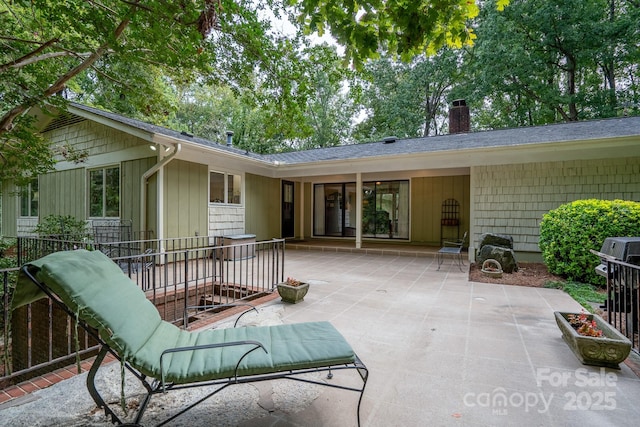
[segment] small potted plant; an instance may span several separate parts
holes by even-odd
[[[619,369],[619,364],[627,358],[631,349],[631,342],[616,329],[598,315],[585,313],[583,309],[582,313],[572,313],[554,312],[555,318],[564,340],[582,363],[588,365],[602,366]]]
[[[291,277],[287,277],[286,281],[281,283],[277,283],[277,288],[278,292],[281,297],[282,301],[290,303],[297,303],[303,300],[309,288],[309,284],[307,283]]]

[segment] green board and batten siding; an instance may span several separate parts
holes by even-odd
[[[0,196],[2,199],[1,207],[2,211],[0,217],[2,220],[2,226],[0,231],[2,236],[17,236],[17,224],[18,206],[17,208],[18,199],[14,192],[15,190],[13,186],[8,183],[4,182],[1,185],[1,192]]]
[[[247,173],[245,177],[245,226],[246,233],[256,234],[256,240],[267,240],[272,238],[281,236],[281,226],[280,222],[281,214],[281,180],[259,176]]]
[[[153,166],[157,161],[155,157],[148,157],[148,158],[125,161],[121,163],[121,218],[133,221],[133,230],[139,231],[141,227],[140,211],[141,213],[141,181],[143,174]],[[155,231],[150,237],[156,237],[157,221],[156,222],[157,210],[157,186],[156,184],[157,180],[154,174],[147,182],[147,222],[146,229]]]
[[[179,160],[174,160],[165,166],[163,181],[165,197],[163,202],[165,215],[164,222],[164,238],[193,236],[197,234],[204,237],[208,232],[208,166]]]
[[[442,203],[447,199],[456,199],[460,205],[460,217],[459,234],[461,238],[465,231],[469,231],[470,223],[470,178],[467,174],[459,176],[427,177],[411,178],[411,241],[417,243],[423,243],[436,246],[440,245],[441,235],[441,219]],[[444,230],[449,234],[454,230]]]
[[[60,171],[55,171],[39,177],[39,216],[41,220],[49,215],[69,215],[75,218],[82,219],[86,219],[87,177],[85,167]]]

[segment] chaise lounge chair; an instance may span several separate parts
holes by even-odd
[[[95,376],[107,353],[111,353],[140,380],[147,392],[132,423],[140,424],[148,403],[154,394],[195,386],[212,386],[210,394],[169,417],[159,425],[163,425],[230,385],[283,378],[295,380],[358,392],[357,421],[360,426],[360,407],[369,372],[341,334],[328,322],[314,322],[271,326],[216,329],[193,332],[181,329],[161,319],[158,311],[141,290],[107,257],[99,251],[76,250],[51,254],[22,267],[13,302],[13,308],[26,304],[46,295],[58,303],[102,345],[88,373],[87,388],[96,405],[104,410],[113,423],[124,423],[102,398],[95,386]],[[355,370],[362,380],[362,387],[343,386],[332,382],[332,371]],[[316,381],[300,374],[328,371],[327,381]]]

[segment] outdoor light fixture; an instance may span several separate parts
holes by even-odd
[[[153,151],[157,151],[157,145],[150,145],[149,148]],[[167,146],[164,151],[165,153],[170,151],[171,149],[171,147]]]

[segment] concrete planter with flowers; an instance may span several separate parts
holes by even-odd
[[[555,312],[555,319],[565,341],[576,356],[584,364],[619,369],[619,364],[627,358],[631,349],[631,342],[616,329],[599,316],[595,314],[577,313]]]

